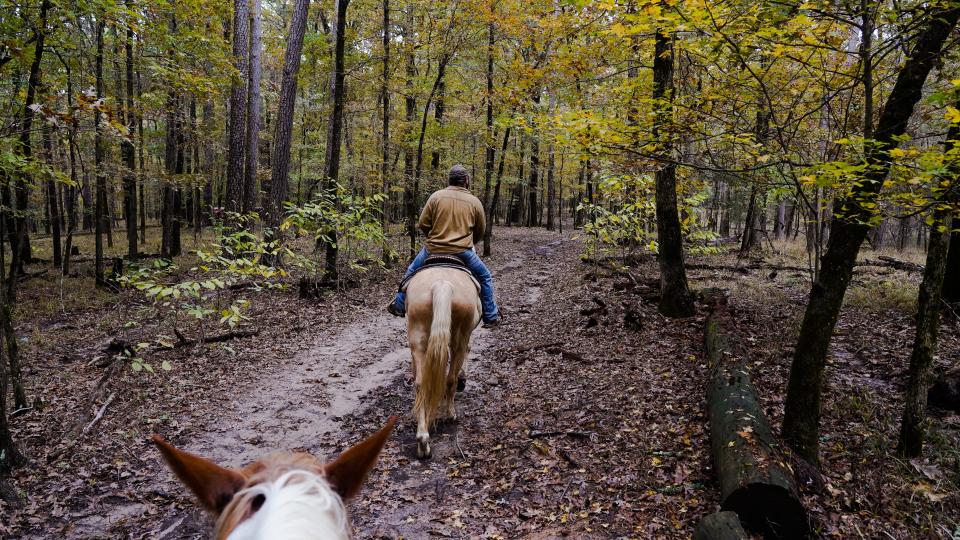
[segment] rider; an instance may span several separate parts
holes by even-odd
[[[479,281],[484,327],[498,326],[500,317],[494,298],[492,275],[474,249],[474,243],[480,241],[485,231],[485,214],[480,200],[469,192],[471,176],[462,165],[457,164],[449,170],[448,180],[449,186],[433,193],[425,204],[419,220],[419,228],[426,236],[426,245],[413,260],[406,271],[405,277],[409,276],[423,265],[428,256],[436,254],[454,255],[461,260]],[[387,309],[389,313],[402,318],[405,314],[405,293],[401,290]]]

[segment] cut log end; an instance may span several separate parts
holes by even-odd
[[[783,487],[766,483],[746,484],[730,494],[723,502],[721,510],[735,512],[748,529],[762,534],[765,538],[802,539],[809,537],[809,523],[807,522],[805,510],[795,494]]]
[[[722,511],[716,513],[710,514],[703,518],[698,525],[693,536],[693,540],[745,540],[750,537],[743,528],[736,512],[730,511]]]

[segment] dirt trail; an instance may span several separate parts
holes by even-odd
[[[412,458],[412,418],[408,415],[412,391],[409,384],[410,363],[405,321],[374,307],[362,310],[355,319],[338,330],[319,336],[307,349],[268,369],[259,379],[267,384],[241,389],[219,413],[219,418],[201,417],[188,430],[197,437],[180,441],[184,448],[227,465],[240,466],[270,452],[281,450],[302,450],[329,457],[366,433],[344,423],[349,417],[354,425],[377,398],[392,392],[402,394],[403,403],[396,403],[389,413],[406,415],[393,442]],[[524,317],[541,294],[541,286],[548,276],[553,250],[563,241],[552,235],[511,236],[511,241],[520,244],[507,252],[509,256],[494,257],[489,264],[495,276],[499,303],[508,318]],[[497,377],[483,356],[497,337],[496,332],[480,328],[474,332],[466,368],[470,381],[458,407],[476,411],[479,382],[497,384]],[[185,509],[153,523],[142,533],[151,538],[197,538],[205,535],[208,525],[200,511]],[[445,426],[436,436],[433,462],[442,463],[460,450],[456,426]],[[108,510],[108,522],[117,522],[143,511],[142,505],[120,505]],[[393,475],[393,490],[420,489],[419,482],[408,480],[419,475],[402,473]],[[380,516],[377,523],[400,524],[417,510],[415,505],[406,505],[401,513]],[[91,531],[104,524],[102,518],[91,516],[88,523],[79,522],[73,532]],[[427,531],[419,527],[403,527],[406,537],[422,537]],[[413,467],[429,468],[431,464],[414,463]],[[179,488],[166,484],[160,490]]]

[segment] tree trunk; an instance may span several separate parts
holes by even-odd
[[[902,419],[897,450],[900,455],[907,457],[917,457],[921,455],[924,437],[928,387],[930,383],[932,362],[937,350],[938,333],[940,324],[941,305],[940,300],[946,265],[947,253],[950,246],[950,217],[937,212],[936,220],[932,226],[923,279],[919,289],[916,330],[909,368],[909,379],[905,394],[905,407]]]
[[[555,207],[556,190],[555,181],[555,146],[552,139],[548,147],[548,159],[546,175],[546,230],[551,231],[556,229],[554,216],[556,212]],[[556,94],[551,92],[549,100],[549,113],[552,117],[556,108]]]
[[[448,55],[444,55],[439,59],[437,75],[431,88],[430,92],[424,105],[424,110],[422,115],[416,155],[412,192],[415,202],[419,197],[419,187],[422,174],[423,150],[425,139],[428,116],[428,111],[439,88],[442,86],[448,61],[452,58]],[[411,236],[411,254],[415,249],[415,236]]]
[[[491,204],[485,207],[486,215],[486,227],[484,232],[483,247],[483,256],[487,258],[490,254],[490,246],[492,235],[493,225],[493,213],[498,206],[500,201],[501,182],[504,170],[506,152],[508,145],[511,130],[511,126],[507,126],[505,130],[501,149],[496,181]]]
[[[345,61],[346,16],[349,0],[336,0],[336,5],[333,37],[335,45],[333,53],[333,68],[330,81],[331,111],[327,134],[324,174],[324,189],[328,197],[336,200],[339,177],[340,159],[343,124]],[[337,240],[334,231],[330,233],[333,241],[325,243],[325,281],[336,283],[338,276],[338,251]]]
[[[383,17],[382,40],[383,51],[381,89],[382,116],[381,139],[381,167],[380,171],[382,187],[384,197],[381,209],[381,224],[382,232],[386,236],[388,232],[388,206],[390,199],[389,157],[390,139],[389,135],[390,123],[390,95],[389,88],[390,72],[389,68],[390,60],[390,11],[389,0],[383,0],[382,13]],[[384,249],[384,264],[391,264],[389,250]]]
[[[906,247],[906,240],[908,236],[910,227],[910,216],[898,217],[899,223],[897,238],[897,248],[901,253]]]
[[[13,439],[8,422],[6,401],[8,393],[8,376],[5,362],[2,356],[3,348],[3,338],[6,333],[0,332],[0,476],[8,473],[14,468],[25,464],[26,460],[17,447]],[[4,250],[0,248],[0,316],[11,311],[8,308],[9,298],[6,294],[5,271]],[[0,220],[0,239],[6,234],[6,220]],[[16,278],[12,275],[11,280]]]
[[[168,92],[166,111],[166,126],[164,164],[164,170],[168,176],[177,177],[184,173],[184,155],[183,151],[184,141],[182,110],[182,99],[172,87]],[[173,182],[165,181],[162,188],[161,201],[161,223],[162,227],[161,256],[165,258],[171,258],[180,254],[180,220],[179,187]],[[172,17],[170,25],[171,32],[175,32],[177,24],[176,19]]]
[[[930,237],[922,282],[919,289],[915,337],[909,367],[909,380],[905,395],[905,407],[902,419],[897,452],[904,457],[917,457],[921,455],[925,430],[924,426],[931,367],[936,352],[940,322],[942,292],[951,242],[952,219],[950,214],[941,210],[936,210],[930,229]],[[956,183],[960,178],[960,167],[954,166],[951,171],[952,183],[945,194],[935,192],[935,197],[945,202],[947,206],[953,208],[960,199],[956,193]],[[951,124],[946,139],[945,152],[949,153],[957,148],[960,137],[960,124]]]
[[[121,151],[125,167],[123,182],[123,199],[128,248],[128,258],[133,259],[138,258],[137,203],[136,197],[137,183],[135,155],[136,151],[133,139],[137,124],[134,103],[133,39],[133,31],[132,27],[128,21],[125,44],[126,68],[126,122],[128,134],[121,144]],[[126,0],[127,9],[133,9],[132,0]]]
[[[783,240],[786,235],[785,231],[789,228],[786,221],[787,214],[786,201],[780,201],[776,208],[776,216],[774,224],[774,238],[778,240]]]
[[[824,366],[828,347],[851,276],[857,254],[869,228],[867,224],[873,212],[868,205],[873,205],[890,167],[888,153],[898,145],[897,139],[905,132],[910,117],[921,96],[925,80],[937,61],[944,43],[960,16],[960,6],[950,9],[935,8],[921,29],[912,52],[898,76],[877,123],[874,142],[865,149],[866,170],[863,180],[857,183],[848,196],[834,205],[836,216],[832,223],[827,247],[818,276],[812,287],[794,354],[788,386],[783,429],[784,437],[797,453],[812,463],[817,461],[819,425]]]
[[[255,211],[258,199],[257,194],[257,175],[259,159],[259,139],[261,99],[260,89],[262,76],[261,61],[262,40],[261,9],[261,0],[250,0],[252,8],[251,13],[251,30],[248,90],[248,98],[246,162],[243,191],[242,211],[246,213]]]
[[[35,36],[34,56],[30,68],[20,131],[20,145],[16,148],[20,156],[26,161],[30,161],[32,157],[32,144],[31,140],[33,119],[35,114],[34,105],[41,83],[41,65],[47,28],[47,14],[50,7],[50,0],[43,0],[40,7],[39,24]],[[11,270],[8,285],[8,292],[12,302],[15,297],[16,277],[24,273],[24,264],[29,263],[32,258],[32,254],[27,227],[30,181],[25,171],[16,175],[15,195],[17,214],[13,220],[14,227],[11,244]]]
[[[530,167],[528,189],[528,207],[527,226],[532,227],[538,225],[538,203],[539,157],[539,145],[540,139],[538,125],[539,106],[541,98],[541,92],[540,88],[535,88],[532,99],[533,106],[532,121],[531,123],[533,128],[530,135],[531,142],[530,161]]]
[[[295,109],[299,70],[310,0],[296,0],[287,42],[276,119],[274,127],[274,145],[269,196],[264,206],[267,212],[266,224],[271,229],[276,229],[282,221],[283,209],[283,202],[287,200],[289,195],[289,168],[293,122]]]
[[[686,317],[694,315],[694,304],[688,288],[683,257],[682,234],[677,205],[676,182],[676,167],[673,161],[673,146],[671,142],[672,119],[673,111],[671,103],[673,92],[673,49],[671,36],[657,28],[653,69],[654,85],[653,97],[658,103],[653,131],[654,139],[659,141],[659,151],[663,158],[656,173],[656,211],[659,254],[658,260],[661,274],[661,294],[658,308],[661,314],[672,317]]]
[[[105,151],[101,121],[102,114],[98,107],[94,112],[95,134],[95,165],[96,187],[94,206],[95,250],[95,281],[98,287],[106,285],[104,270],[104,255],[103,244],[104,220],[106,201],[106,173],[104,169]],[[103,43],[104,23],[100,21],[97,25],[96,38],[96,93],[98,100],[104,99],[103,78]]]
[[[434,111],[434,119],[438,128],[442,128],[445,109],[445,92],[446,88],[444,79],[440,79],[437,90]],[[441,152],[439,148],[432,150],[431,163],[431,174],[435,174],[440,165]],[[442,138],[437,142],[442,142]]]
[[[225,210],[229,212],[241,212],[244,194],[244,168],[245,160],[247,97],[247,85],[249,74],[248,56],[249,26],[248,0],[234,0],[233,29],[233,57],[239,75],[233,80],[229,105],[229,135],[227,160]]]
[[[144,122],[142,114],[137,114],[139,173],[138,191],[139,205],[139,214],[140,244],[146,244],[146,216],[145,193],[145,154]],[[138,101],[142,95],[142,87],[140,71],[136,70],[136,88]]]
[[[76,212],[76,195],[78,180],[76,161],[76,135],[77,125],[76,121],[72,121],[69,126],[68,135],[70,177],[71,181],[70,185],[66,186],[66,212],[68,216],[67,221],[67,234],[64,248],[62,270],[62,275],[66,276],[70,274],[70,260],[72,255],[73,239],[74,232],[78,224]],[[67,69],[67,93],[68,107],[73,110],[71,72]]]
[[[948,253],[943,286],[941,296],[944,301],[951,304],[960,302],[960,231],[954,231],[951,236],[950,244],[951,248]]]
[[[494,117],[493,110],[493,75],[494,61],[495,27],[493,16],[495,5],[492,1],[489,6],[491,17],[488,27],[487,59],[486,66],[486,92],[485,96],[486,106],[485,155],[484,169],[485,177],[483,196],[483,203],[487,217],[486,221],[488,229],[492,224],[490,205],[490,198],[495,155],[493,121]],[[488,250],[485,244],[484,255],[488,255]]]
[[[415,196],[413,186],[414,164],[414,153],[409,143],[416,112],[416,96],[414,86],[414,80],[416,76],[415,55],[415,45],[412,41],[414,19],[411,11],[408,20],[403,28],[403,44],[407,47],[406,78],[405,116],[407,139],[404,148],[404,200],[407,234],[409,238],[409,258],[413,259],[415,255],[417,232],[417,220]]]
[[[46,205],[47,211],[49,217],[48,222],[51,229],[52,241],[52,265],[57,269],[61,268],[62,264],[61,221],[61,208],[60,208],[56,182],[52,175],[47,175],[46,187],[47,197]],[[50,165],[54,161],[51,128],[48,124],[44,123],[41,129],[44,154],[44,158]]]

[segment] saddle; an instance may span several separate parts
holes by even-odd
[[[412,274],[401,281],[397,291],[403,292],[411,280],[420,272],[432,268],[447,268],[459,270],[468,274],[479,292],[480,288],[479,282],[470,270],[460,258],[454,255],[448,255],[439,254],[428,256],[422,266]]]

